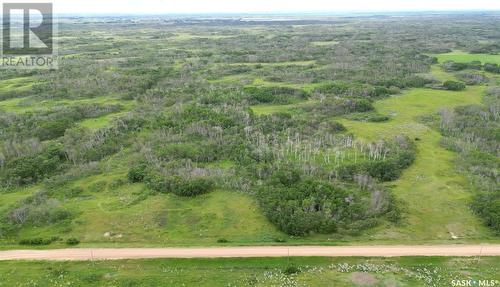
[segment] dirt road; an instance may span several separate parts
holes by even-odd
[[[34,250],[22,250],[0,251],[0,260],[73,260],[77,261],[98,260],[135,259],[160,258],[238,258],[261,257],[283,257],[290,256],[294,257],[307,256],[330,257],[390,257],[413,256],[500,256],[500,245],[439,245],[437,246],[304,246],[282,247],[236,247],[180,248],[132,248],[114,249],[110,248],[80,249]]]

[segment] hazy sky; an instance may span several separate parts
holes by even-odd
[[[187,13],[262,13],[285,12],[332,12],[355,11],[393,11],[426,10],[500,10],[500,0],[339,0],[243,0],[55,0],[57,13],[142,13],[152,14]]]

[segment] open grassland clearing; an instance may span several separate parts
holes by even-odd
[[[437,57],[439,62],[442,63],[446,61],[453,61],[463,63],[467,63],[475,61],[478,61],[482,63],[489,63],[500,64],[500,56],[491,54],[473,54],[462,51],[451,51],[453,52],[442,54],[437,54],[432,56]]]

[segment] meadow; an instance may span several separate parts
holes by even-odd
[[[495,46],[487,44],[476,36],[474,25],[498,25],[494,18],[469,17],[470,22],[460,24],[464,34],[456,37],[445,16],[422,24],[418,17],[404,21],[376,19],[304,23],[286,22],[271,24],[254,21],[241,23],[231,20],[185,23],[167,18],[158,28],[158,20],[146,17],[137,22],[132,19],[63,19],[60,31],[61,61],[60,70],[34,72],[8,71],[0,75],[0,249],[65,247],[71,238],[83,246],[175,246],[319,244],[330,245],[368,244],[498,242],[498,236],[470,207],[476,191],[467,175],[457,167],[458,153],[443,146],[444,135],[436,123],[443,110],[468,105],[483,106],[485,93],[498,85],[498,75],[480,70],[449,71],[445,61],[500,63]],[[462,82],[464,72],[483,81],[457,90],[446,89],[445,82]],[[493,38],[499,29],[485,28],[483,38]],[[19,245],[40,240],[43,244]],[[419,29],[414,24],[435,29]]]

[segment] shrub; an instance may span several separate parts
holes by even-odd
[[[394,140],[386,144],[391,151],[391,153],[385,160],[368,161],[355,164],[349,164],[341,166],[338,170],[338,177],[341,179],[350,181],[358,174],[367,174],[372,177],[381,181],[390,181],[398,179],[404,170],[410,166],[415,160],[416,149],[415,144],[405,137],[396,137]]]
[[[75,187],[68,189],[65,193],[66,196],[71,198],[80,195],[84,191],[82,187]]]
[[[43,238],[38,237],[34,238],[22,239],[19,241],[19,245],[29,245],[34,246],[49,245],[54,242],[59,240],[59,238],[58,237],[54,237],[45,239]]]
[[[451,81],[447,81],[443,83],[443,87],[448,90],[455,91],[460,91],[465,90],[466,86],[465,84],[461,82]]]
[[[152,190],[159,192],[166,193],[170,192],[171,190],[171,181],[166,176],[162,176],[161,174],[151,171],[147,173],[146,172],[144,179],[146,186]]]
[[[77,245],[81,242],[76,238],[69,238],[66,240],[66,244],[72,246]]]
[[[335,231],[339,223],[343,223],[364,218],[365,213],[364,204],[351,192],[343,188],[335,186],[328,182],[309,179],[302,179],[286,186],[281,183],[283,179],[282,175],[275,175],[269,183],[260,188],[257,195],[260,204],[269,220],[279,227],[283,231],[287,234],[301,236],[314,232],[327,234]],[[287,185],[291,181],[286,181]]]
[[[255,103],[276,103],[285,104],[290,102],[294,99],[305,99],[309,96],[304,91],[297,89],[290,88],[286,87],[246,87],[242,90],[249,98],[250,102]]]
[[[213,181],[207,178],[203,177],[197,177],[186,179],[184,179],[178,176],[164,176],[156,172],[152,171],[146,174],[144,181],[146,183],[147,187],[158,192],[167,193],[171,193],[175,194],[179,196],[192,197],[207,193],[213,189],[214,185]]]
[[[370,122],[384,122],[390,120],[390,117],[389,116],[381,115],[374,115],[368,118],[369,123]]]
[[[47,224],[51,224],[62,221],[70,217],[71,213],[60,206],[60,202],[56,199],[49,198],[45,192],[38,192],[24,200],[8,214],[8,219],[12,224],[21,225],[28,225],[39,226]]]
[[[23,156],[7,163],[4,178],[5,182],[17,185],[22,185],[35,183],[44,178],[57,172],[62,163],[65,161],[65,156],[61,145],[57,144],[50,144],[43,152],[33,155]]]
[[[177,177],[173,181],[171,188],[173,193],[179,196],[191,197],[207,193],[212,190],[213,186],[213,182],[207,178],[199,177],[185,180]]]
[[[500,73],[500,66],[497,65],[499,64],[495,64],[487,63],[484,65],[484,70],[491,73],[496,73],[496,74]]]
[[[287,275],[291,275],[295,274],[300,273],[300,269],[298,267],[291,265],[287,267],[283,272],[283,273]]]
[[[228,243],[229,241],[228,240],[224,238],[221,238],[217,240],[217,243]]]
[[[129,170],[129,171],[127,176],[129,181],[133,183],[141,182],[144,180],[146,173],[146,165],[144,164],[139,164],[134,166]]]

